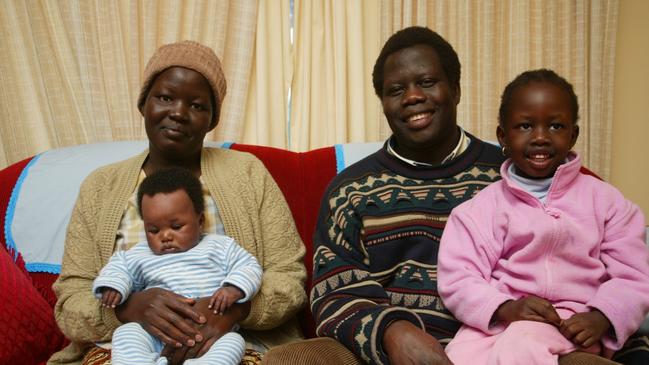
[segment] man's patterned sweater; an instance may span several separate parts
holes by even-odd
[[[389,154],[385,147],[341,172],[329,185],[323,199],[315,232],[314,275],[311,297],[311,308],[315,318],[318,335],[333,337],[350,349],[366,362],[380,364],[389,362],[381,344],[385,327],[395,320],[408,320],[446,344],[459,328],[460,324],[443,305],[437,291],[437,256],[440,240],[447,218],[454,207],[471,198],[481,189],[500,178],[499,168],[504,158],[498,148],[469,135],[471,142],[467,150],[451,161],[435,167],[414,167]]]

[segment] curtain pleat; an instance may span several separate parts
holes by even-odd
[[[290,24],[290,0],[278,0],[276,1],[261,1],[259,5],[256,35],[246,109],[244,114],[243,133],[242,139],[237,140],[245,143],[269,146],[280,148],[288,148],[288,95],[293,74],[293,65],[291,55]]]
[[[292,85],[292,102],[290,116],[290,148],[296,150],[308,150],[337,143],[371,141],[377,140],[377,120],[380,109],[371,85],[371,69],[378,50],[378,13],[379,5],[377,1],[294,0],[295,24],[295,41],[293,52],[294,75]]]

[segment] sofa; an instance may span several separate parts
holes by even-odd
[[[68,343],[54,322],[53,309],[56,299],[51,287],[59,272],[66,227],[82,180],[95,168],[133,156],[146,148],[147,141],[125,141],[91,144],[50,150],[26,159],[0,170],[0,272],[0,364],[42,364],[53,354]],[[367,143],[338,145],[300,153],[269,147],[232,143],[209,142],[208,147],[225,148],[252,153],[262,161],[273,176],[285,196],[306,249],[304,262],[309,274],[307,288],[310,284],[312,266],[312,237],[322,194],[329,181],[343,168],[380,148],[382,143]],[[305,337],[314,337],[314,323],[306,307],[299,316]]]
[[[90,144],[50,150],[19,162],[0,170],[0,272],[0,364],[42,364],[56,351],[68,343],[54,322],[53,309],[56,299],[50,287],[59,273],[67,223],[82,180],[97,167],[133,156],[146,148],[147,141],[125,141]],[[208,147],[225,148],[252,153],[262,161],[273,176],[286,198],[300,235],[306,247],[304,262],[308,273],[307,288],[311,283],[313,245],[312,237],[322,195],[329,181],[344,168],[379,149],[383,143],[342,144],[300,153],[269,147],[232,143],[209,142]],[[300,321],[306,337],[314,337],[314,322],[306,307],[300,314]],[[649,330],[649,321],[645,320],[644,329]]]

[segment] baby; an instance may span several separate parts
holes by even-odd
[[[130,292],[155,287],[167,289],[186,297],[197,298],[210,296],[209,306],[215,313],[223,313],[235,302],[241,303],[250,300],[260,287],[262,270],[255,258],[241,247],[230,237],[219,235],[201,235],[204,218],[204,205],[200,181],[188,170],[180,168],[170,168],[157,171],[143,180],[138,191],[138,202],[146,233],[146,241],[139,243],[129,250],[116,252],[94,281],[93,291],[106,307],[113,308],[125,301]],[[120,326],[113,334],[112,364],[167,364],[166,358],[159,356],[164,344],[158,339],[150,335],[138,323],[132,322]],[[245,341],[237,332],[231,332],[218,339],[202,357],[185,361],[187,363],[239,364],[245,350]]]

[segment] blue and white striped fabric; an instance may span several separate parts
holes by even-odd
[[[231,237],[219,235],[206,235],[196,246],[186,252],[157,255],[152,252],[146,241],[139,243],[129,250],[116,252],[93,283],[93,292],[100,298],[99,287],[110,287],[121,292],[123,302],[131,292],[153,287],[167,289],[186,297],[197,298],[211,296],[215,291],[226,283],[235,286],[243,291],[245,296],[237,302],[249,301],[260,288],[262,275],[262,269],[254,257],[234,241]],[[164,344],[149,334],[138,323],[129,323],[121,326],[114,332],[112,342],[112,365],[133,364],[150,364],[163,365],[167,364],[167,358],[159,356]],[[239,363],[245,351],[245,341],[241,335],[233,332],[226,334],[213,344],[208,352],[199,358],[185,361],[185,364],[211,364],[234,365]]]
[[[167,358],[159,356],[163,347],[163,343],[149,334],[138,323],[132,322],[121,326],[113,333],[113,344],[111,358],[112,365],[129,365],[133,364],[146,365],[152,364],[159,365],[167,365]],[[234,365],[239,364],[245,352],[245,341],[241,335],[235,332],[231,332],[224,335],[212,345],[208,351],[201,357],[194,359],[185,360],[184,364],[203,365],[207,364],[230,365]]]
[[[139,291],[150,288],[162,288],[186,297],[194,298],[209,297],[219,288],[226,283],[235,286],[244,292],[245,296],[237,302],[241,303],[250,300],[259,289],[262,275],[262,269],[254,257],[234,241],[231,237],[218,235],[206,235],[197,246],[185,252],[157,255],[151,251],[146,241],[139,243],[129,250],[116,252],[93,283],[93,293],[100,299],[99,287],[109,287],[121,292],[123,303],[132,291]]]

